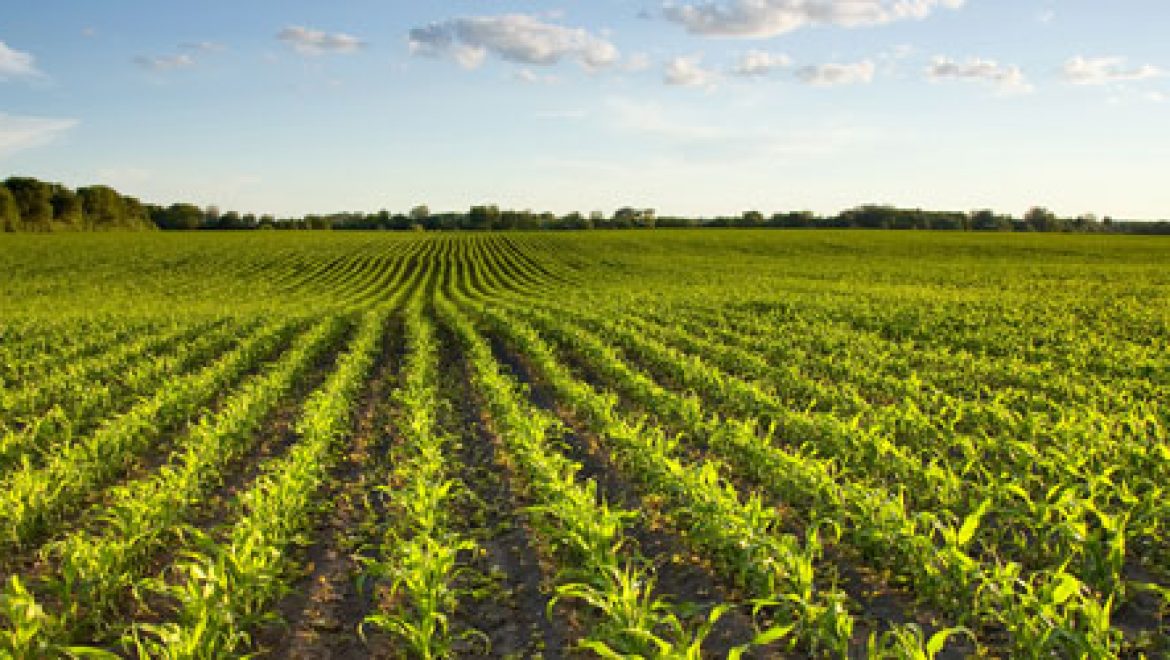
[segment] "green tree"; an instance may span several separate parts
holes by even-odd
[[[136,198],[128,196],[121,196],[122,206],[122,216],[115,226],[119,227],[141,229],[154,226],[150,220],[148,208],[141,201]]]
[[[1036,206],[1028,210],[1024,217],[1024,221],[1032,230],[1041,232],[1050,231],[1059,231],[1063,228],[1056,215],[1051,211],[1044,207]]]
[[[642,227],[649,228],[653,228],[656,224],[656,214],[654,209],[639,209],[631,207],[622,207],[615,211],[612,222],[613,226],[620,228]]]
[[[201,228],[204,218],[204,213],[198,206],[188,203],[176,203],[167,208],[164,215],[166,224],[163,228],[171,229],[190,230]]]
[[[1012,227],[1012,218],[1009,216],[998,214],[989,209],[982,209],[971,212],[969,219],[969,228],[976,231],[1011,231]]]
[[[501,216],[499,208],[494,205],[484,205],[480,206],[474,206],[470,208],[467,218],[469,228],[473,229],[488,230],[495,228],[500,224]]]
[[[22,226],[26,229],[45,231],[50,230],[53,217],[52,192],[50,185],[33,178],[23,177],[11,177],[5,181],[5,185],[14,197],[21,216]]]
[[[0,183],[0,231],[9,232],[19,231],[22,227],[20,212],[18,205],[15,198],[9,189],[4,185]]]
[[[765,219],[764,215],[759,210],[751,210],[743,212],[737,224],[744,227],[758,227],[763,226]]]
[[[106,229],[120,226],[125,216],[122,196],[107,186],[98,185],[78,189],[78,196],[80,197],[87,227],[98,229]]]
[[[69,188],[61,185],[54,185],[51,200],[53,208],[53,215],[55,220],[76,228],[84,228],[84,216],[81,201],[77,194]]]

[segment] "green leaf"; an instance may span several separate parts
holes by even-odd
[[[928,641],[926,647],[927,657],[933,659],[944,650],[946,644],[952,636],[959,634],[966,635],[974,639],[974,635],[969,629],[962,627],[955,627],[936,631]]]
[[[790,634],[795,628],[795,624],[783,626],[777,625],[757,634],[751,641],[751,645],[759,646],[767,645],[784,638]]]
[[[977,510],[968,515],[964,521],[957,535],[957,544],[961,547],[965,547],[973,537],[983,517],[991,506],[991,499],[986,499],[980,505]]]
[[[1074,594],[1078,591],[1081,585],[1080,581],[1072,575],[1066,574],[1062,574],[1062,581],[1053,592],[1052,598],[1054,603],[1058,605],[1065,603]]]

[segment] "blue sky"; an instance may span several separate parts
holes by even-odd
[[[248,212],[288,215],[349,210],[461,209],[479,203],[562,212],[651,206],[661,213],[707,215],[802,209],[827,212],[871,202],[956,210],[990,208],[1017,214],[1038,203],[1066,215],[1089,213],[1125,218],[1170,218],[1166,163],[1170,163],[1170,2],[1155,0],[730,0],[516,2],[511,0],[354,1],[266,0],[184,2],[42,0],[7,3],[0,22],[0,175],[21,174],[77,185],[102,182],[151,202],[189,201]]]

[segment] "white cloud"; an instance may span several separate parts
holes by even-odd
[[[993,85],[1005,92],[1031,92],[1032,87],[1019,67],[1000,64],[993,60],[978,58],[970,58],[963,62],[959,62],[946,57],[937,56],[927,68],[927,76],[931,81],[957,80],[979,81]]]
[[[744,158],[783,158],[795,156],[819,157],[832,155],[877,140],[880,134],[869,129],[853,126],[815,125],[778,129],[763,128],[756,122],[723,122],[697,121],[676,107],[615,96],[606,101],[612,125],[617,130],[655,139],[687,154],[694,162],[732,160],[739,162]]]
[[[47,144],[75,127],[79,122],[74,119],[60,119],[30,116],[17,116],[0,113],[0,157],[22,150]]]
[[[811,25],[832,25],[844,27],[879,25],[901,20],[925,18],[938,8],[957,9],[964,5],[965,0],[730,0],[722,4],[709,0],[701,3],[678,5],[668,2],[663,8],[663,14],[668,20],[681,24],[691,33],[708,36],[765,38],[796,30]]]
[[[701,57],[697,56],[686,57],[681,56],[671,59],[666,65],[664,71],[664,82],[669,85],[682,86],[706,86],[715,82],[717,76],[714,72],[701,66]]]
[[[620,97],[607,99],[606,106],[619,129],[644,135],[649,135],[667,139],[673,142],[719,141],[728,136],[728,131],[721,127],[679,120],[658,103],[635,100]]]
[[[635,53],[624,59],[622,66],[623,69],[630,72],[640,72],[649,69],[652,65],[652,61],[649,55],[645,53]]]
[[[559,82],[559,77],[552,75],[539,74],[528,68],[523,68],[516,71],[513,75],[513,79],[529,84],[551,84]]]
[[[766,75],[774,71],[791,65],[791,58],[783,54],[775,54],[764,51],[754,50],[746,53],[742,56],[732,69],[735,74],[746,76]]]
[[[1147,63],[1136,67],[1127,67],[1125,58],[1117,57],[1088,58],[1081,56],[1076,56],[1066,61],[1063,68],[1063,78],[1070,83],[1080,85],[1099,85],[1122,82],[1139,81],[1163,76],[1167,73],[1158,67]]]
[[[165,71],[184,68],[189,68],[195,65],[195,60],[189,55],[182,54],[173,56],[139,56],[133,59],[135,63],[144,68],[153,71]]]
[[[820,86],[835,86],[864,83],[868,83],[873,80],[876,69],[875,63],[869,59],[854,63],[830,63],[803,67],[796,72],[797,78],[805,83]]]
[[[31,54],[13,49],[0,40],[0,81],[16,78],[36,78],[42,75],[35,65],[35,59]]]
[[[619,60],[619,50],[609,41],[580,28],[571,28],[543,21],[534,16],[513,13],[512,15],[457,18],[410,30],[409,43],[412,54],[433,57],[451,57],[466,68],[478,67],[489,53],[508,61],[528,65],[552,65],[566,59],[575,59],[588,70],[611,65]]]
[[[179,45],[180,49],[203,53],[219,52],[225,50],[225,46],[217,42],[207,41],[200,41],[196,42],[185,42]]]
[[[283,29],[277,34],[277,38],[291,46],[297,52],[304,55],[318,55],[328,53],[353,53],[365,46],[365,42],[355,36],[343,33],[331,33],[299,26],[291,26]]]

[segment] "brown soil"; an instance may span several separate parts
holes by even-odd
[[[388,395],[396,382],[395,373],[401,361],[402,349],[400,323],[392,321],[372,378],[366,385],[355,419],[355,432],[339,463],[332,471],[315,528],[309,534],[314,542],[296,552],[304,573],[292,584],[290,593],[279,602],[276,609],[284,624],[264,628],[256,635],[256,645],[261,657],[319,659],[384,658],[392,656],[392,645],[385,635],[373,628],[362,626],[364,619],[373,609],[373,593],[368,589],[359,589],[360,558],[380,511],[368,496],[376,491],[379,476],[388,472],[383,462],[385,439],[388,435]]]
[[[462,597],[454,618],[454,631],[465,636],[455,650],[460,657],[530,658],[561,658],[570,655],[566,650],[573,636],[568,613],[561,607],[553,608],[551,621],[547,615],[550,567],[542,563],[535,546],[535,537],[522,510],[525,504],[512,487],[513,478],[503,455],[502,442],[487,428],[480,404],[470,386],[470,373],[456,338],[445,328],[438,328],[443,351],[441,362],[444,390],[452,404],[452,426],[461,430],[458,458],[461,479],[471,496],[461,505],[460,518],[466,521],[465,534],[474,538],[481,551],[467,558],[470,571],[460,578],[461,586],[472,591]],[[473,630],[487,637],[487,643],[476,635]]]
[[[586,430],[572,414],[557,402],[549,386],[540,379],[524,356],[510,349],[500,340],[494,339],[492,343],[497,360],[506,366],[518,380],[528,385],[533,403],[559,416],[571,429],[565,438],[568,457],[582,465],[580,478],[594,480],[608,503],[630,510],[640,510],[644,515],[625,531],[634,544],[639,554],[654,561],[655,595],[695,611],[694,622],[702,620],[711,609],[719,604],[735,602],[738,598],[734,589],[723,583],[690,551],[684,540],[671,530],[666,522],[641,494],[637,486],[623,476],[613,463],[599,438]],[[731,648],[749,641],[755,634],[754,622],[746,609],[737,607],[721,617],[704,643],[704,657],[725,657]],[[778,645],[754,649],[744,657],[786,657]]]

